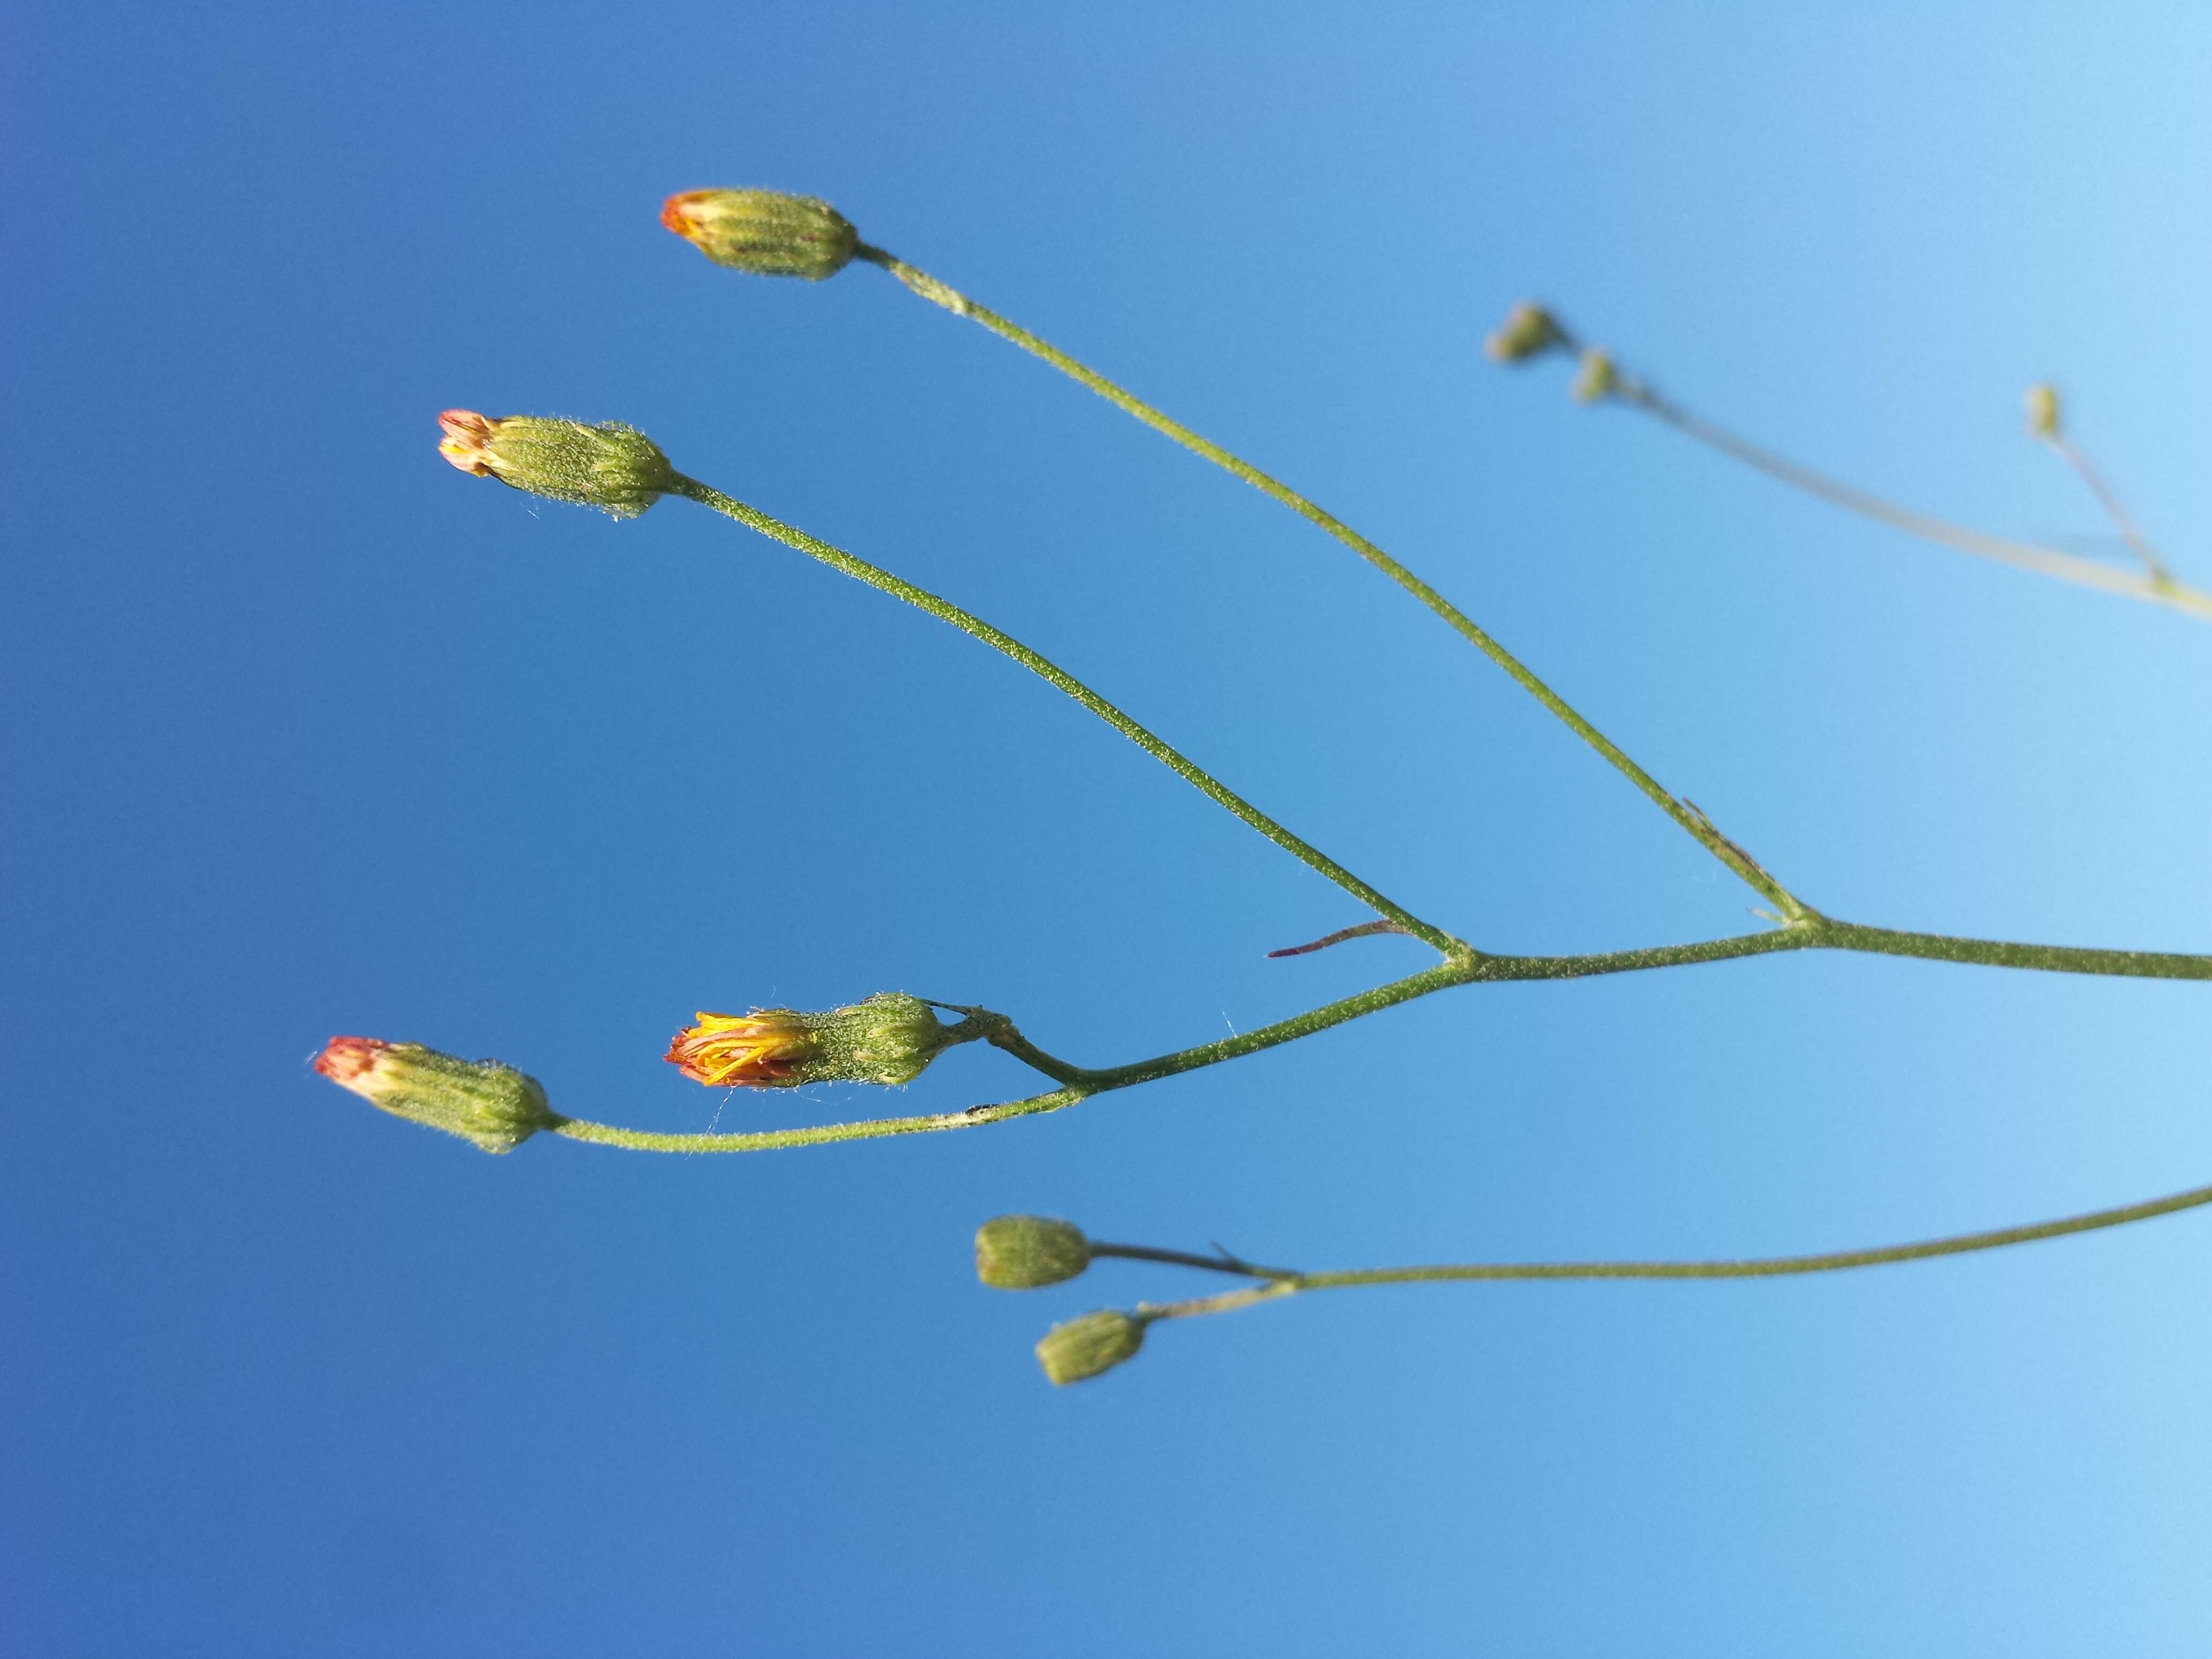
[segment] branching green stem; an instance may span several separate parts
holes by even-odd
[[[1685,410],[1632,376],[1618,375],[1613,399],[1653,416],[1689,437],[1807,494],[1893,529],[1954,550],[2120,596],[2165,605],[2197,617],[2212,617],[2212,594],[2175,580],[2142,540],[2096,476],[2065,445],[2058,447],[2116,517],[2148,568],[2145,572],[2127,571],[2052,548],[2003,538],[1906,508],[1784,458]]]
[[[1714,1279],[1766,1278],[1834,1272],[1995,1249],[2075,1234],[2117,1227],[2212,1204],[2212,1185],[2150,1200],[2051,1220],[1914,1243],[1810,1255],[1733,1260],[1452,1264],[1350,1270],[1304,1273],[1258,1267],[1232,1261],[1166,1252],[1143,1253],[1150,1258],[1243,1274],[1265,1282],[1252,1289],[1164,1304],[1139,1303],[1135,1314],[1147,1320],[1218,1314],[1310,1291],[1417,1283],[1515,1280]],[[1139,1251],[1123,1246],[1117,1255],[1138,1255]]]
[[[1091,1069],[1074,1065],[1036,1047],[1002,1013],[947,1004],[981,1027],[985,1039],[1061,1085],[1047,1094],[955,1112],[730,1134],[658,1133],[563,1118],[552,1130],[573,1139],[646,1151],[690,1152],[756,1152],[969,1127],[1059,1110],[1096,1095],[1194,1071],[1277,1047],[1442,990],[1462,985],[1559,981],[1698,964],[1793,951],[1833,950],[1913,957],[1950,963],[2083,975],[2212,981],[2212,955],[2118,951],[1971,939],[1867,927],[1822,917],[1801,925],[1711,941],[1564,957],[1486,954],[1454,957],[1425,970],[1248,1032],[1120,1066]]]
[[[2083,453],[2060,432],[2039,435],[2039,440],[2057,453],[2094,496],[2154,580],[2172,581],[2171,574],[2161,556],[2142,533],[2116,494]]]
[[[1791,920],[1809,914],[1775,878],[1663,787],[1480,626],[1386,551],[1327,511],[1255,466],[1194,432],[1055,347],[884,250],[863,244],[857,257],[883,267],[918,295],[981,325],[1045,362],[1137,419],[1301,515],[1376,567],[1472,643],[1740,878]]]
[[[1415,916],[1248,802],[1088,686],[1008,635],[940,597],[697,481],[680,475],[674,480],[676,492],[809,556],[842,573],[891,595],[983,641],[1062,691],[1249,826],[1340,887],[1448,957],[1467,956],[1473,947]]]

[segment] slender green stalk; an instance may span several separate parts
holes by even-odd
[[[1177,1265],[1248,1277],[1272,1279],[1299,1278],[1293,1270],[1260,1267],[1224,1253],[1206,1255],[1150,1247],[1090,1241],[1089,1252],[1091,1260],[1115,1258]]]
[[[982,1009],[945,1004],[977,1024],[986,1040],[1062,1085],[1038,1097],[954,1112],[732,1134],[659,1133],[562,1117],[551,1127],[571,1139],[646,1151],[685,1152],[744,1152],[974,1127],[1064,1109],[1098,1094],[1166,1079],[1278,1047],[1460,984],[1560,981],[1700,964],[1782,952],[1823,949],[1905,956],[1966,964],[2094,975],[2212,981],[2212,955],[2115,951],[1960,939],[1860,926],[1823,917],[1800,927],[1674,945],[1570,956],[1481,955],[1455,957],[1415,974],[1247,1032],[1119,1066],[1091,1069],[1060,1060],[1030,1042],[1007,1017]]]
[[[1249,462],[1208,441],[1047,342],[882,249],[862,244],[856,256],[884,268],[915,294],[990,331],[1048,363],[1143,422],[1296,512],[1378,568],[1488,657],[1728,867],[1793,921],[1811,914],[1769,873],[1664,787],[1474,621],[1382,549],[1312,501]]]
[[[988,623],[933,593],[692,478],[678,476],[674,491],[935,617],[990,646],[1069,696],[1209,798],[1305,864],[1449,957],[1466,956],[1473,947],[1413,915],[1239,796],[1127,714],[1045,658]]]
[[[2063,433],[2039,434],[2039,440],[2055,451],[2089,489],[2155,580],[2172,581],[2171,574],[2162,557],[2142,533],[2116,494],[2087,458]]]
[[[1223,1313],[1310,1291],[1418,1283],[1516,1280],[1737,1279],[1827,1273],[1990,1250],[2065,1236],[2122,1226],[2212,1204],[2212,1185],[2150,1200],[2051,1220],[1913,1243],[1818,1254],[1759,1258],[1688,1261],[1484,1263],[1403,1267],[1303,1273],[1252,1267],[1230,1260],[1121,1247],[1112,1253],[1241,1273],[1266,1282],[1253,1289],[1163,1304],[1139,1303],[1135,1313],[1147,1321]]]
[[[972,1107],[963,1111],[748,1133],[666,1133],[637,1130],[556,1115],[547,1130],[573,1139],[636,1151],[683,1153],[714,1153],[762,1152],[969,1127],[1060,1109],[1085,1097],[1082,1091],[1066,1089],[1014,1102]]]
[[[2212,595],[2172,579],[2133,532],[2123,513],[2118,517],[2150,568],[2147,573],[2127,571],[2056,549],[1998,538],[1904,507],[1781,457],[1681,408],[1633,377],[1620,374],[1613,392],[1619,401],[1650,416],[1706,446],[1808,495],[1900,532],[1966,553],[2130,599],[2163,605],[2192,616],[2212,617]],[[2100,480],[2085,471],[2084,477],[2105,500]]]

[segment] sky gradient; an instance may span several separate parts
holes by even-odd
[[[1048,1389],[1029,1347],[1055,1319],[1202,1286],[1130,1263],[1024,1297],[975,1284],[969,1237],[1000,1211],[1067,1215],[1101,1236],[1327,1267],[1438,1260],[1766,1254],[1885,1243],[2116,1205],[2212,1180],[2204,990],[1810,954],[1577,984],[1458,990],[1272,1054],[988,1131],[750,1158],[658,1158],[541,1139],[501,1159],[379,1115],[307,1068],[338,1031],[508,1060],[574,1115],[690,1131],[951,1109],[1030,1091],[1008,1057],[964,1047],[906,1090],[724,1095],[659,1063],[694,1009],[830,1006],[891,988],[1004,1010],[1053,1052],[1103,1066],[1245,1030],[1420,966],[1407,939],[1271,962],[1264,953],[1362,919],[1358,908],[1062,698],[969,639],[681,501],[624,525],[461,477],[434,453],[441,408],[629,421],[692,474],[955,599],[1055,659],[1391,896],[1498,951],[1605,950],[1743,932],[1753,897],[1474,652],[1331,540],[1004,344],[860,266],[817,286],[717,270],[655,222],[669,191],[738,184],[820,193],[887,245],[1279,474],[1401,556],[1809,901],[1853,921],[2043,942],[2212,950],[2212,625],[1980,563],[1834,514],[1620,411],[1575,407],[1559,366],[1501,371],[1480,344],[1512,301],[1537,295],[1692,408],[1911,504],[2010,536],[2103,538],[2094,501],[2020,430],[2021,389],[2055,378],[2080,436],[2185,575],[2210,581],[2212,21],[2191,8],[1127,7],[109,5],[23,3],[0,26],[0,549],[8,569],[0,685],[0,1645],[14,1655],[2201,1654],[2212,1636],[2211,1221],[2200,1215],[1981,1258],[1778,1285],[1478,1285],[1352,1292],[1158,1329],[1139,1361],[1081,1389]]]

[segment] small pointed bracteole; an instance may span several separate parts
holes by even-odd
[[[1283,958],[1315,952],[1354,939],[1385,934],[1409,935],[1409,929],[1389,919],[1379,919],[1340,930],[1300,945],[1273,950],[1266,954],[1269,959]]]

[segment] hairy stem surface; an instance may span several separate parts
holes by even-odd
[[[1136,1312],[1147,1318],[1171,1318],[1221,1313],[1309,1291],[1416,1283],[1517,1280],[1711,1279],[1768,1278],[1840,1271],[1996,1249],[2060,1237],[2118,1227],[2212,1204],[2212,1185],[2146,1201],[2030,1224],[1906,1243],[1799,1255],[1723,1260],[1448,1264],[1346,1270],[1307,1273],[1248,1267],[1227,1260],[1164,1252],[1147,1253],[1152,1258],[1235,1273],[1267,1281],[1258,1288],[1164,1304],[1139,1304]]]
[[[917,295],[976,323],[1052,366],[1133,416],[1298,514],[1373,565],[1472,643],[1728,867],[1790,918],[1809,913],[1775,878],[1663,787],[1480,626],[1384,550],[1327,511],[1270,475],[1196,433],[1042,339],[882,249],[862,245],[858,256],[884,268]]]
[[[647,1151],[708,1152],[753,1152],[970,1127],[1061,1109],[1096,1095],[1191,1072],[1274,1048],[1447,988],[1466,984],[1560,981],[1692,965],[1796,951],[1834,950],[2027,970],[2173,980],[2212,981],[2212,955],[2121,951],[1971,939],[1868,927],[1823,918],[1797,926],[1709,941],[1571,956],[1473,955],[1454,957],[1425,970],[1253,1030],[1119,1066],[1088,1068],[1057,1058],[1028,1041],[1007,1016],[948,1004],[979,1024],[986,1041],[1027,1063],[1062,1086],[1036,1097],[955,1112],[732,1134],[659,1133],[562,1118],[552,1131],[574,1139]]]
[[[965,610],[919,586],[690,477],[678,477],[675,491],[929,614],[992,647],[1068,696],[1253,829],[1409,933],[1446,955],[1466,955],[1472,947],[1413,915],[1237,794],[1133,718],[1035,651]]]

